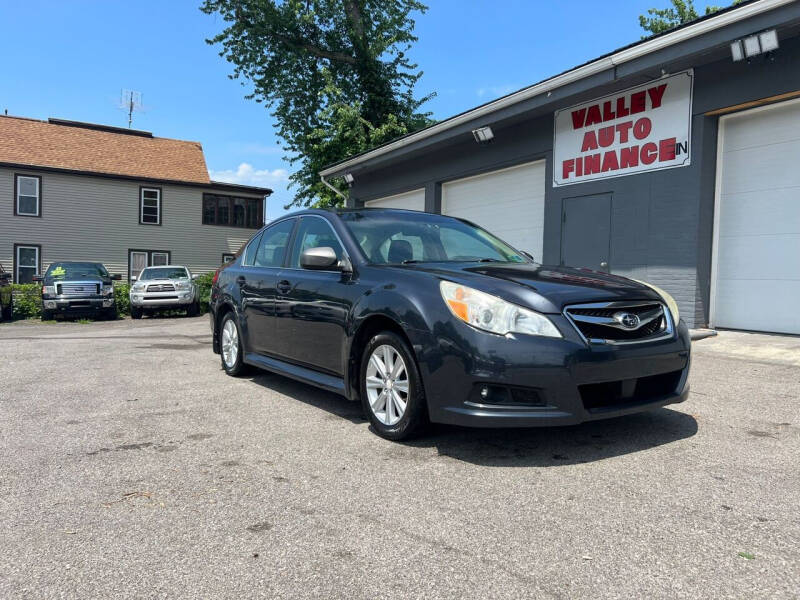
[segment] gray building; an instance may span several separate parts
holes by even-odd
[[[783,0],[752,0],[616,51],[561,74],[334,165],[320,173],[325,180],[345,176],[351,183],[349,206],[394,206],[454,215],[475,221],[542,262],[592,268],[648,281],[672,293],[690,327],[710,326],[800,334],[800,19],[800,2]]]
[[[211,182],[200,143],[155,137],[148,132],[54,119],[46,121],[0,115],[0,263],[20,283],[30,282],[35,274],[43,272],[53,261],[92,261],[104,263],[109,270],[128,278],[150,265],[183,264],[197,274],[213,270],[232,257],[264,222],[265,200],[271,189]]]

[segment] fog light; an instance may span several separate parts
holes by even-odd
[[[480,391],[480,394],[481,398],[485,400],[489,398],[490,394],[490,390],[487,386],[483,386]]]
[[[46,301],[45,304],[46,308],[49,309],[55,309],[56,307],[56,302],[54,301]]]
[[[109,307],[113,305],[114,301],[113,299],[107,299],[103,300],[103,306],[105,307]]]

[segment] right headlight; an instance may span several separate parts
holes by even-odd
[[[466,286],[443,280],[440,283],[441,295],[454,316],[474,327],[485,331],[501,335],[512,333],[519,333],[557,338],[562,338],[561,334],[552,322],[544,315],[516,305],[497,297]]]
[[[668,308],[672,316],[674,324],[677,328],[680,318],[678,306],[674,298],[668,293],[662,289],[648,282],[638,280],[634,280],[653,289],[655,292],[661,296]]]

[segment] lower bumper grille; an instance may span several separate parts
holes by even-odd
[[[627,380],[622,380],[592,384],[578,385],[579,391],[584,407],[588,410],[592,410],[615,407],[626,404],[654,401],[662,397],[675,393],[683,371],[679,370],[658,375]]]

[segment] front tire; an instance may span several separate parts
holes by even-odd
[[[130,310],[130,314],[132,319],[141,319],[143,313],[142,309],[137,307],[131,306]]]
[[[53,311],[47,310],[42,310],[41,313],[41,320],[44,321],[49,321],[54,320],[54,315]]]
[[[227,312],[223,318],[220,327],[220,352],[222,367],[229,376],[239,376],[245,373],[247,368],[243,361],[243,349],[239,327],[234,312]]]
[[[191,304],[187,310],[187,316],[190,317],[195,317],[199,315],[200,311],[200,309],[199,302],[196,301]]]
[[[371,339],[363,352],[360,373],[360,393],[363,410],[376,433],[382,437],[395,441],[408,439],[419,433],[427,423],[427,405],[418,368],[411,350],[405,340],[395,333],[387,331],[378,334]]]

